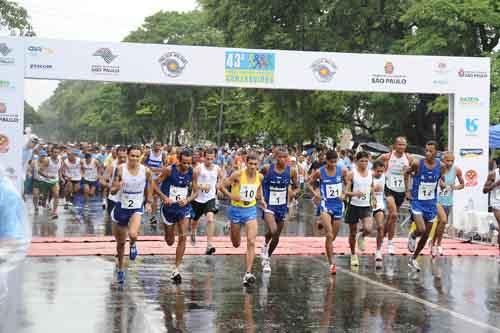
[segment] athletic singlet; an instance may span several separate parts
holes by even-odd
[[[452,166],[448,171],[444,177],[445,188],[438,187],[439,191],[439,194],[438,201],[441,205],[446,206],[452,206],[453,204],[453,188],[452,188],[455,183],[456,175],[456,170],[454,166]]]
[[[379,178],[373,177],[374,190],[374,194],[376,199],[377,204],[374,210],[385,210],[384,191],[385,182],[386,182],[385,178],[385,174],[382,174]],[[377,189],[378,188],[381,190],[377,191]]]
[[[186,173],[182,173],[178,170],[175,164],[171,166],[171,172],[170,176],[165,179],[162,183],[160,188],[163,194],[164,194],[174,201],[173,205],[167,206],[166,205],[167,209],[172,208],[180,208],[179,204],[175,202],[188,198],[190,190],[192,183],[193,169],[190,167]]]
[[[195,201],[199,203],[205,203],[210,200],[215,199],[216,193],[216,187],[218,178],[219,170],[219,166],[213,164],[209,170],[203,162],[200,166],[200,172],[197,178],[197,184],[199,188],[199,191]],[[207,187],[208,185],[208,189],[201,189]]]
[[[164,163],[163,161],[164,153],[160,151],[160,155],[155,155],[153,151],[151,151],[148,156],[144,163],[145,163],[145,165],[151,168],[162,168]],[[160,174],[155,174],[153,171],[153,179],[156,179],[159,175]]]
[[[320,185],[321,202],[321,206],[326,209],[337,209],[343,207],[343,203],[341,197],[343,191],[342,174],[342,169],[336,166],[336,172],[334,176],[329,176],[326,169],[326,165],[319,168],[320,172],[320,177],[319,181]]]
[[[419,161],[419,169],[417,174],[413,176],[412,195],[412,200],[429,205],[435,205],[437,202],[437,198],[436,194],[437,190],[437,186],[440,176],[440,169],[441,167],[439,159],[435,159],[436,166],[432,169],[429,169],[425,166],[424,159]]]
[[[240,176],[239,183],[233,184],[231,188],[231,193],[234,195],[239,195],[241,201],[236,201],[232,200],[230,205],[237,207],[241,207],[245,208],[252,207],[256,205],[256,199],[257,191],[261,183],[260,177],[260,173],[256,172],[255,176],[255,180],[251,183],[248,179],[246,169],[242,169]]]
[[[373,182],[372,177],[372,173],[368,169],[366,170],[367,174],[366,176],[363,176],[358,172],[357,167],[353,167],[352,171],[353,175],[352,180],[352,192],[361,192],[364,194],[361,197],[353,196],[350,201],[351,205],[359,207],[370,207],[370,198],[372,182]]]
[[[52,158],[49,158],[49,164],[46,170],[46,173],[48,177],[47,181],[51,182],[52,183],[58,183],[59,181],[59,171],[61,167],[61,160],[57,158],[57,161],[53,161]]]
[[[66,176],[70,178],[71,181],[80,181],[82,177],[81,172],[81,165],[80,160],[81,159],[77,158],[74,163],[71,163],[68,158],[64,163],[65,163],[67,168],[66,171]]]
[[[282,208],[287,207],[288,201],[288,187],[291,183],[291,170],[290,166],[286,166],[285,170],[281,173],[278,173],[275,169],[275,164],[272,164],[269,169],[267,173],[264,177],[262,185],[264,197],[267,205],[270,207]]]
[[[490,193],[490,206],[496,209],[500,209],[500,187],[496,187],[492,189]],[[495,183],[499,181],[500,180],[499,169],[498,167],[496,170],[495,168],[495,179],[494,181]]]
[[[405,152],[401,157],[396,157],[394,150],[390,155],[387,167],[386,176],[386,184],[387,188],[395,192],[403,193],[405,192],[404,171],[405,167],[409,167],[409,158]]]
[[[139,165],[139,170],[137,175],[132,175],[127,168],[127,163],[119,166],[122,172],[122,187],[120,191],[120,197],[121,209],[131,210],[132,209],[140,209],[144,202],[144,192],[146,185],[146,169],[143,165]]]
[[[91,182],[94,182],[98,180],[98,170],[95,159],[91,159],[90,164],[87,164],[86,160],[83,160],[83,176],[84,180]]]

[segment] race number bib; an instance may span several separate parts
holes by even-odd
[[[172,200],[177,202],[178,201],[184,200],[187,198],[188,192],[188,188],[186,187],[181,187],[171,186],[170,189],[169,194],[169,198]]]
[[[304,183],[305,179],[304,175],[300,175],[299,178],[299,182],[300,184]]]
[[[418,195],[418,200],[431,200],[435,198],[435,194],[436,184],[435,182],[431,183],[421,182],[419,186]]]
[[[210,193],[210,184],[199,184],[199,187],[201,192],[206,194]]]
[[[257,188],[259,188],[255,185],[249,184],[245,184],[240,186],[240,197],[242,201],[246,202],[250,202],[254,200],[255,200],[256,196]]]
[[[327,184],[326,187],[326,195],[327,199],[335,199],[340,197],[342,190],[342,184],[340,183],[336,184]]]
[[[121,198],[121,208],[124,209],[138,209],[142,207],[143,201],[143,194],[142,192],[138,193],[123,193],[122,191]]]
[[[446,186],[445,188],[440,188],[439,192],[439,196],[442,197],[448,197],[451,193],[450,189]]]
[[[287,192],[286,190],[284,191],[270,191],[269,196],[269,204],[272,205],[283,205],[287,203],[287,198],[286,196]]]
[[[87,169],[86,172],[86,180],[91,181],[96,181],[98,178],[98,174],[96,169]]]
[[[389,177],[389,187],[399,192],[403,192],[405,189],[404,176],[402,175],[397,175],[391,174]]]

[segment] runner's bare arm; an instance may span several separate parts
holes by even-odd
[[[311,191],[316,198],[320,198],[320,192],[313,188],[315,183],[320,177],[320,170],[318,169],[313,172],[309,178],[309,180],[306,184],[309,191]]]
[[[122,183],[122,173],[121,168],[117,168],[114,177],[112,181],[112,184],[110,192],[114,195],[115,194],[120,190]]]
[[[235,171],[231,176],[224,179],[224,180],[219,187],[219,190],[226,196],[234,200],[239,201],[234,198],[233,198],[231,194],[228,190],[227,188],[230,186],[235,184],[240,177],[241,173],[241,171]]]
[[[495,188],[496,184],[495,180],[496,178],[495,171],[491,171],[493,172],[490,172],[485,183],[483,187],[483,193],[485,193],[485,194],[490,192]]]
[[[453,188],[456,190],[460,190],[464,188],[465,186],[465,182],[463,176],[462,171],[460,168],[456,167],[456,178],[458,179],[459,183],[458,185],[454,185]]]

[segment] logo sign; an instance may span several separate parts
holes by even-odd
[[[337,71],[337,67],[333,61],[329,59],[325,58],[321,58],[317,60],[311,65],[311,67],[314,75],[316,79],[320,82],[330,82]]]
[[[459,98],[459,105],[466,107],[470,107],[479,106],[482,104],[480,98],[475,96],[465,96]]]
[[[478,118],[466,118],[465,122],[466,134],[467,135],[472,136],[476,136],[478,133],[479,126],[478,123],[479,122]]]
[[[487,72],[479,71],[472,71],[464,70],[462,67],[458,72],[458,76],[461,78],[479,79],[483,79],[488,77],[488,76]]]
[[[388,61],[384,63],[384,74],[371,74],[371,84],[378,86],[392,86],[396,85],[403,86],[407,84],[407,76],[402,74],[398,74],[396,70],[396,66],[392,62]]]
[[[11,81],[5,80],[1,80],[0,78],[0,89],[14,89],[16,88],[12,85]]]
[[[0,123],[18,123],[19,121],[19,115],[17,114],[9,114],[8,112],[9,110],[7,104],[3,102],[0,102]]]
[[[478,185],[478,174],[476,170],[470,169],[465,172],[465,186],[468,187],[473,187]]]
[[[113,54],[109,48],[101,48],[96,50],[92,55],[96,57],[100,57],[106,64],[95,64],[91,66],[91,72],[101,75],[118,75],[120,72],[120,66],[113,65],[113,66],[109,65],[119,56]]]
[[[49,64],[30,64],[30,69],[33,70],[49,70],[53,69],[53,65]]]
[[[10,141],[8,136],[0,133],[0,154],[4,154],[8,152],[9,151],[9,147]]]
[[[30,55],[34,56],[43,55],[51,55],[55,53],[53,49],[48,48],[40,46],[32,46],[34,45],[30,46],[27,49]]]
[[[6,43],[0,43],[0,54],[5,57],[6,56],[11,53],[12,49],[9,48]]]
[[[188,62],[186,58],[181,54],[177,52],[172,51],[167,53],[160,57],[158,61],[160,64],[163,72],[166,76],[174,78],[180,76],[183,72]]]
[[[15,59],[12,57],[6,57],[12,52],[12,48],[11,50],[6,43],[0,43],[0,56],[1,54],[0,61],[0,65],[12,65],[15,63]]]
[[[275,53],[259,53],[235,51],[226,51],[225,56],[225,82],[233,82],[255,84],[274,84],[275,66]]]
[[[450,72],[450,70],[446,62],[438,62],[437,64],[436,62],[434,69],[434,73],[436,74],[437,78],[435,77],[433,80],[433,84],[440,85],[446,85],[449,83],[448,80],[448,75]]]
[[[466,158],[472,158],[476,157],[481,156],[484,154],[484,150],[481,148],[462,148],[464,149],[460,149],[459,152],[460,156]]]

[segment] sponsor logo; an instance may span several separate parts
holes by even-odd
[[[55,53],[53,49],[40,46],[35,46],[31,45],[33,46],[28,46],[27,51],[28,49],[29,54],[33,56],[44,55],[51,55]]]
[[[49,70],[53,69],[53,65],[47,64],[30,64],[30,69],[35,70]]]
[[[464,149],[460,149],[459,152],[460,156],[466,158],[471,158],[483,155],[484,151],[482,148],[462,148]]]
[[[6,134],[0,134],[0,154],[4,154],[8,152],[9,151],[9,147],[10,141]]]
[[[458,72],[458,76],[461,78],[465,78],[480,79],[487,78],[488,76],[487,72],[479,71],[472,71],[464,70],[462,67]]]
[[[466,135],[471,136],[476,136],[478,133],[479,126],[478,123],[479,122],[478,118],[467,118],[466,117],[465,122]]]
[[[186,58],[181,54],[177,52],[172,51],[165,54],[160,57],[158,61],[164,74],[169,77],[175,78],[180,76],[183,72],[188,62]]]
[[[435,64],[434,68],[434,72],[436,75],[438,77],[433,79],[433,84],[440,85],[447,85],[448,83],[448,75],[450,72],[450,70],[446,62],[439,62]]]
[[[464,106],[478,106],[482,105],[482,103],[479,97],[473,96],[465,96],[459,98],[459,105]]]
[[[2,55],[0,58],[0,65],[12,65],[15,63],[15,59],[12,57],[7,57],[12,51],[12,49],[8,47],[9,46],[5,43],[0,43],[0,54]]]
[[[468,187],[473,187],[478,185],[478,174],[476,170],[470,169],[465,172],[465,186]]]
[[[12,49],[10,49],[6,43],[0,43],[0,54],[4,56],[4,57],[11,53]]]
[[[371,83],[378,86],[404,85],[408,84],[407,83],[407,76],[402,74],[397,73],[396,67],[393,63],[388,61],[384,66],[384,74],[371,74]]]
[[[276,57],[274,53],[262,53],[235,51],[225,51],[225,82],[232,82],[254,84],[274,84],[275,66]]]
[[[311,66],[314,75],[316,79],[320,82],[330,82],[333,78],[337,71],[337,67],[333,61],[329,59],[325,58],[320,58],[313,62]]]
[[[1,80],[0,78],[0,89],[15,89],[14,85],[10,82],[12,81],[5,80]]]
[[[18,123],[19,121],[19,115],[17,114],[9,114],[8,112],[9,110],[7,104],[3,102],[0,102],[0,122],[13,123]]]
[[[91,72],[100,75],[118,75],[120,72],[120,66],[114,65],[109,65],[119,56],[113,54],[109,48],[100,48],[91,55],[101,58],[105,64],[95,64],[91,65]]]

